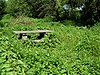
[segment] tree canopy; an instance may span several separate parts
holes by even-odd
[[[5,9],[6,5],[4,0],[0,0],[0,19],[1,19],[5,12]]]
[[[6,2],[7,4],[6,12],[9,14],[13,15],[14,16],[20,16],[20,15],[33,17],[34,18],[42,18],[46,16],[52,16],[53,18],[53,20],[58,21],[67,20],[65,19],[74,20],[76,22],[80,22],[85,25],[91,25],[98,21],[100,21],[100,0],[10,0]],[[3,10],[3,9],[1,9],[2,7],[4,8],[4,5],[3,6],[2,2],[0,2],[1,5],[0,5],[0,10]],[[4,0],[0,0],[2,1]],[[1,15],[1,11],[0,13]]]

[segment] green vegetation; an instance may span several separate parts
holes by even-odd
[[[79,23],[83,24],[83,25],[88,27],[88,25],[92,26],[95,23],[99,21],[100,21],[100,0],[8,0],[6,3],[6,13],[10,14],[11,15],[16,17],[21,16],[25,16],[37,18],[41,18],[48,17],[48,16],[54,21],[58,21],[67,20],[65,19],[69,20],[73,20],[77,23]]]
[[[0,19],[1,21],[3,14],[4,16],[5,10],[6,5],[4,0],[0,0]]]
[[[96,23],[94,26],[89,29],[88,29],[84,27],[75,27],[73,22],[69,21],[67,21],[63,23],[57,22],[53,22],[49,20],[45,19],[36,19],[24,17],[15,18],[9,16],[11,15],[7,15],[3,17],[4,18],[0,21],[4,24],[2,25],[4,26],[0,27],[0,75],[100,75],[100,31],[100,23]],[[17,39],[17,35],[14,34],[13,31],[18,30],[36,30],[39,29],[47,29],[54,30],[54,32],[46,35],[45,36],[42,40],[41,42],[34,42],[34,39],[39,35],[37,34],[28,34],[31,35],[31,38],[26,40],[20,39],[22,40]]]
[[[100,23],[100,0],[7,0],[9,1],[4,0],[0,0],[0,75],[100,75]],[[41,40],[40,42],[35,42],[34,40],[39,36],[38,32],[37,34],[32,33],[27,35],[31,37],[25,40],[23,39],[18,39],[18,35],[14,34],[13,31],[30,30],[44,30],[42,29],[53,30],[54,30],[54,32],[46,34]]]

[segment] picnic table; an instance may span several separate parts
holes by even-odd
[[[31,31],[12,31],[16,34],[19,34],[19,39],[24,39],[28,38],[28,35],[26,34],[33,33],[39,33],[40,34],[38,38],[38,39],[42,39],[46,33],[49,33],[54,31],[52,30],[33,30]]]

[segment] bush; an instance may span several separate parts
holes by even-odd
[[[3,19],[13,19],[13,16],[9,15],[11,14],[7,14],[3,16]]]
[[[70,20],[65,20],[60,22],[66,26],[70,26],[70,25],[74,26],[75,24],[75,22]]]
[[[13,25],[14,24],[18,24],[27,25],[31,25],[32,23],[30,19],[30,18],[22,16],[20,16],[12,20]]]
[[[1,22],[1,24],[4,26],[2,27],[10,25],[11,21],[13,18],[11,15],[7,14],[3,16]]]
[[[4,27],[3,23],[0,21],[0,27]]]

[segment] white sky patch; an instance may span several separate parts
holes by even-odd
[[[81,10],[85,7],[83,6],[75,8],[78,10],[79,10],[83,11]]]
[[[70,9],[70,7],[66,4],[62,7],[66,10]]]

